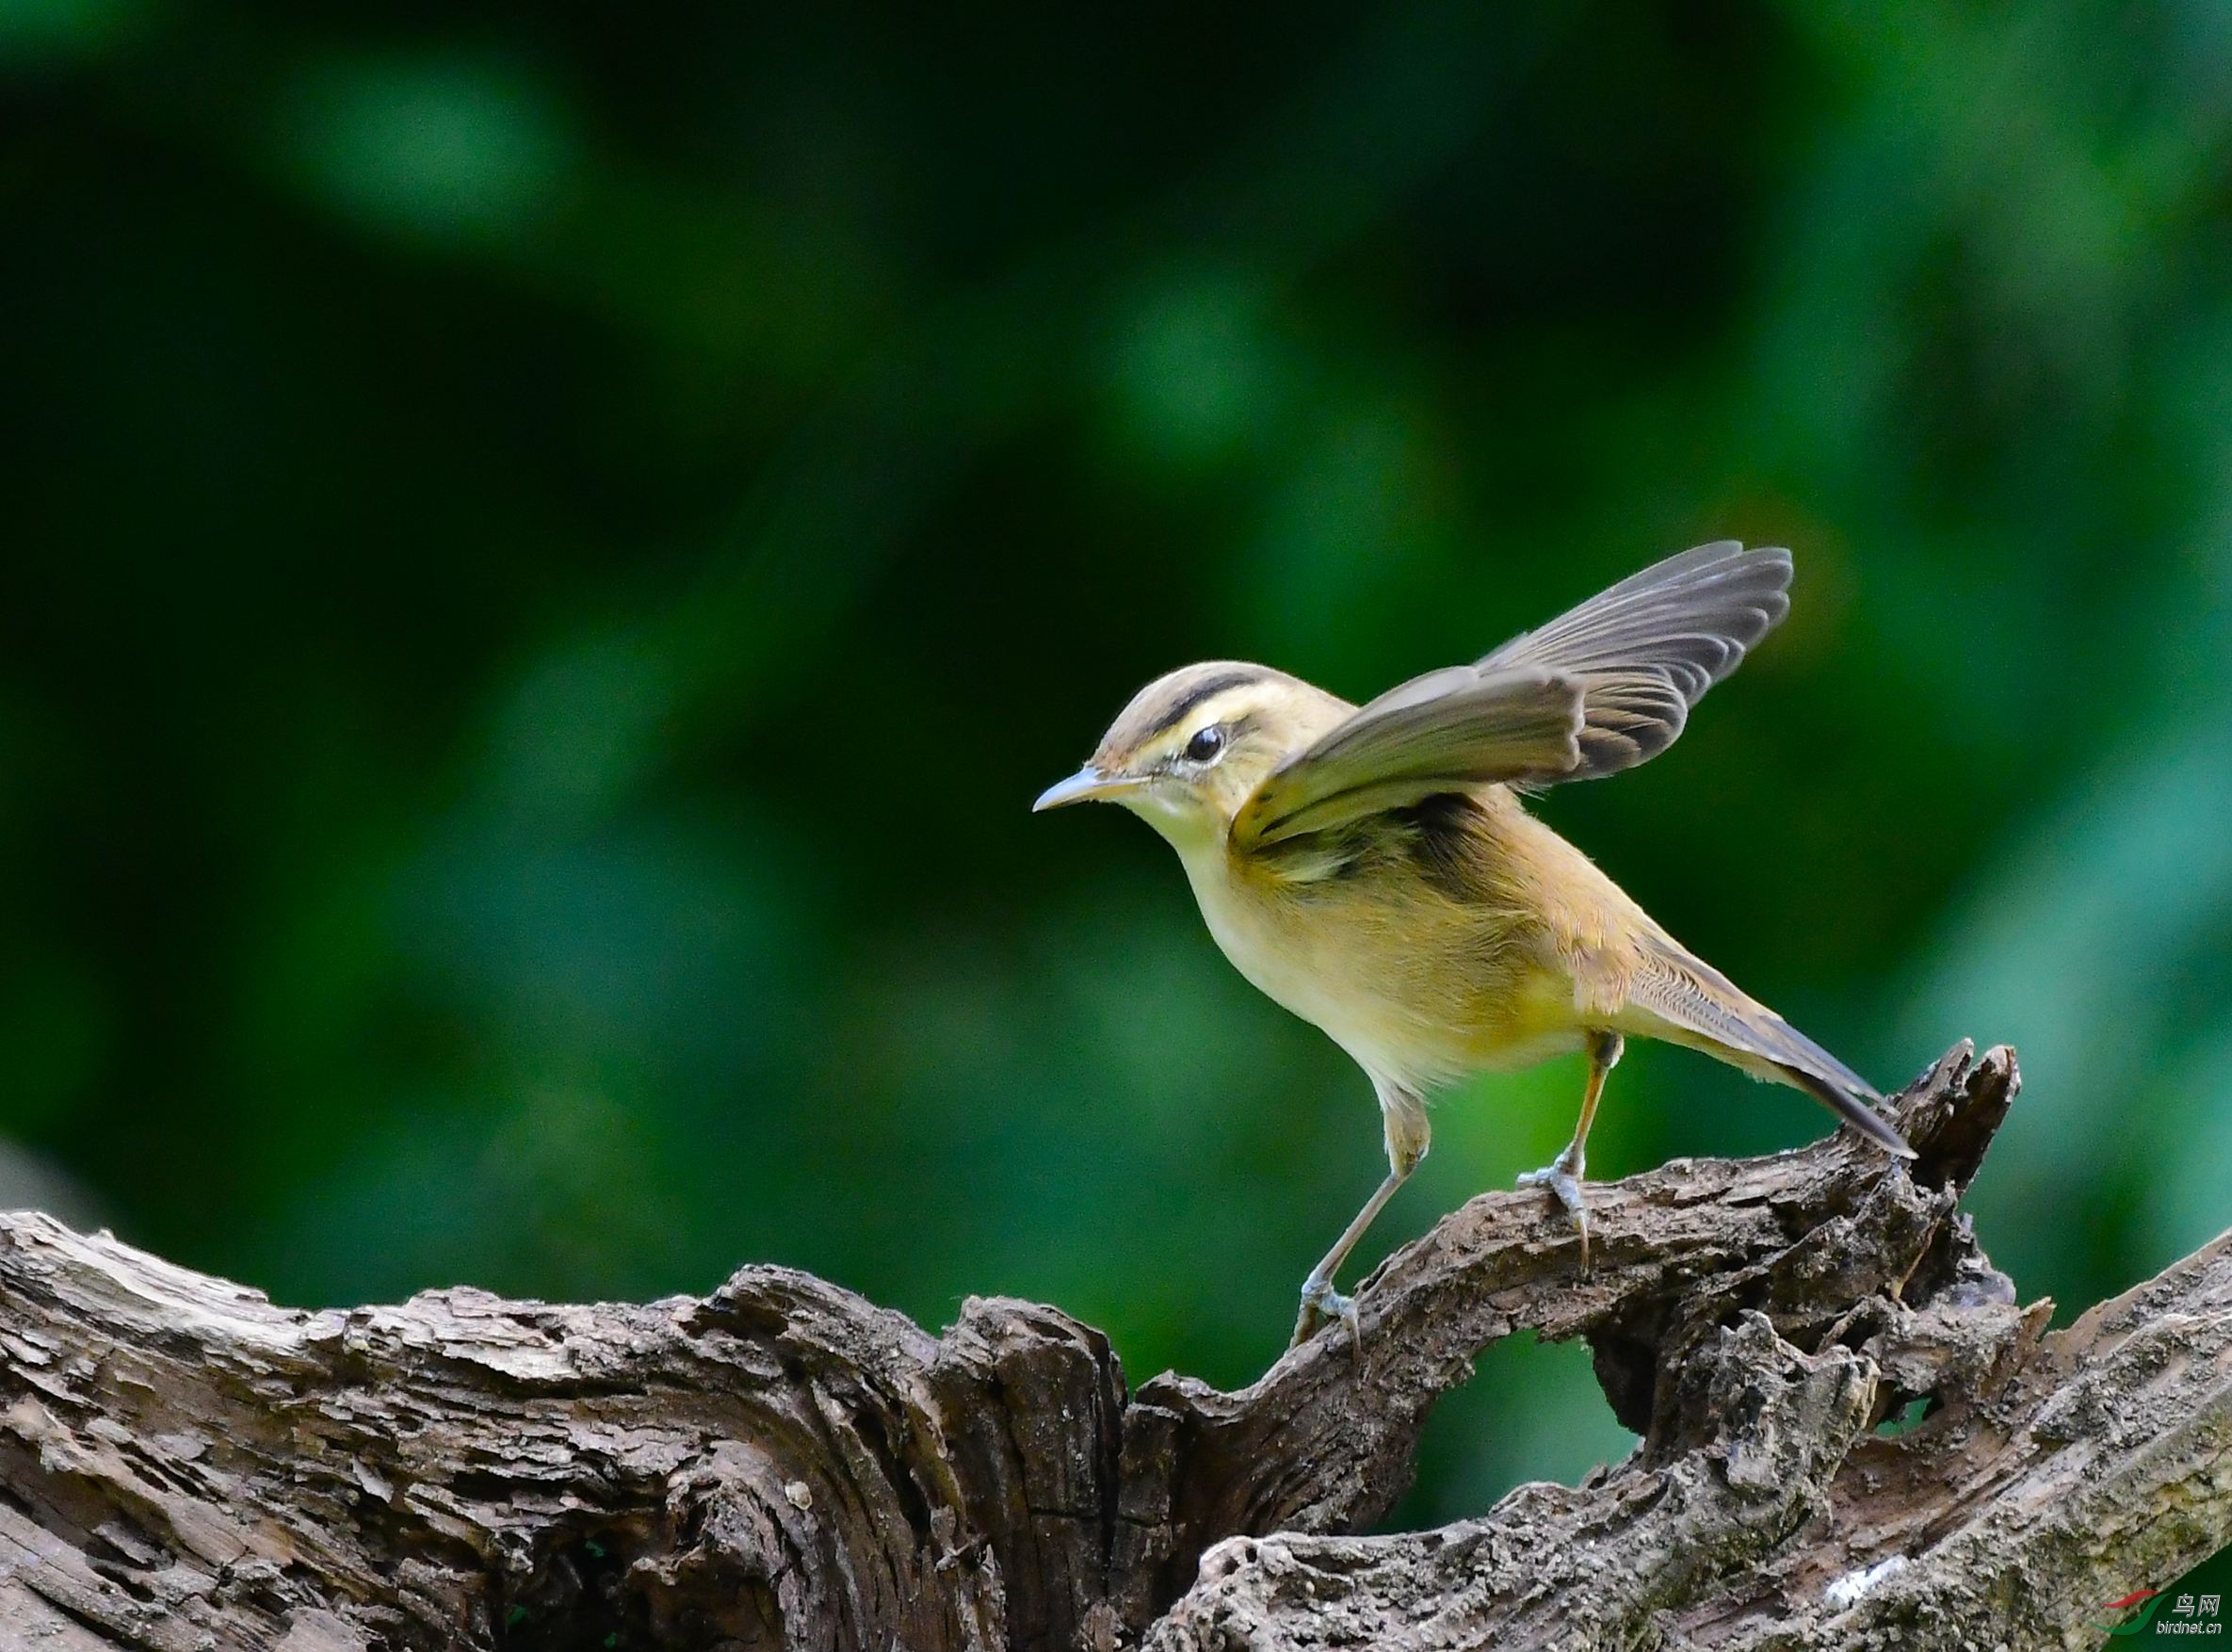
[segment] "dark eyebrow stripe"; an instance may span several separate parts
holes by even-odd
[[[1191,687],[1159,717],[1147,732],[1147,738],[1170,729],[1193,709],[1210,698],[1228,689],[1260,680],[1261,672],[1246,671],[1235,671],[1211,676]]]

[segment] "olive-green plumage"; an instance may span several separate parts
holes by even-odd
[[[1754,1076],[1803,1089],[1891,1152],[1908,1154],[1865,1080],[1679,945],[1588,859],[1522,807],[1519,790],[1614,773],[1653,757],[1679,735],[1690,707],[1787,611],[1788,553],[1718,542],[1660,562],[1475,663],[1416,677],[1359,708],[1281,672],[1228,660],[1186,667],[1147,686],[1122,713],[1083,771],[1046,792],[1038,807],[1105,798],[1138,812],[1176,848],[1212,936],[1242,974],[1268,996],[1330,1034],[1370,1076],[1381,1101],[1391,1174],[1305,1284],[1298,1341],[1327,1314],[1354,1314],[1331,1281],[1345,1255],[1428,1147],[1425,1096],[1453,1080],[1582,1048],[1592,1059],[1580,1126],[1558,1162],[1522,1180],[1549,1188],[1573,1212],[1587,1255],[1582,1152],[1599,1090],[1626,1036],[1652,1037],[1703,1050]]]

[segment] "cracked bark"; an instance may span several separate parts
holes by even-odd
[[[802,1273],[748,1267],[711,1295],[646,1304],[546,1305],[451,1289],[391,1306],[304,1313],[33,1214],[0,1218],[0,1647],[336,1650],[342,1648],[1000,1647],[2020,1647],[2093,1644],[2084,1620],[2137,1579],[2164,1581],[2232,1539],[2232,1239],[2222,1240],[2056,1334],[1990,1265],[1955,1207],[2016,1091],[2013,1057],[1958,1048],[1896,1103],[1920,1158],[1910,1170],[1843,1136],[1763,1160],[1683,1162],[1594,1190],[1595,1267],[1582,1274],[1572,1235],[1536,1195],[1484,1194],[1385,1262],[1360,1293],[1365,1352],[1326,1333],[1237,1394],[1166,1374],[1131,1392],[1104,1336],[1050,1307],[973,1298],[943,1337]],[[1589,1340],[1608,1397],[1642,1444],[1577,1487],[1525,1485],[1478,1518],[1431,1532],[1355,1537],[1400,1495],[1428,1410],[1489,1344],[1518,1330]],[[1927,1415],[1893,1438],[1876,1428],[1920,1400]]]

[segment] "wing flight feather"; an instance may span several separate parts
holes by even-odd
[[[1539,628],[1514,638],[1479,661],[1480,671],[1532,665],[1571,673],[1583,687],[1585,718],[1579,763],[1561,779],[1593,779],[1636,766],[1663,751],[1682,732],[1690,708],[1787,614],[1792,568],[1788,551],[1774,546],[1746,550],[1735,541],[1722,541],[1696,547],[1637,573]]]
[[[1670,558],[1622,581],[1546,624],[1514,638],[1476,663],[1425,673],[1381,695],[1272,771],[1239,810],[1231,832],[1236,847],[1261,847],[1448,792],[1496,783],[1534,786],[1610,774],[1648,760],[1680,735],[1690,706],[1787,612],[1791,563],[1787,551],[1716,542]]]

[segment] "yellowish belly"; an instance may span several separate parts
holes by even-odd
[[[1573,983],[1547,949],[1487,914],[1462,910],[1406,912],[1399,918],[1362,916],[1347,891],[1303,891],[1273,899],[1233,884],[1217,866],[1187,857],[1189,876],[1207,927],[1224,954],[1252,984],[1288,1011],[1321,1028],[1374,1077],[1420,1093],[1479,1072],[1515,1069],[1574,1050],[1582,1042]]]

